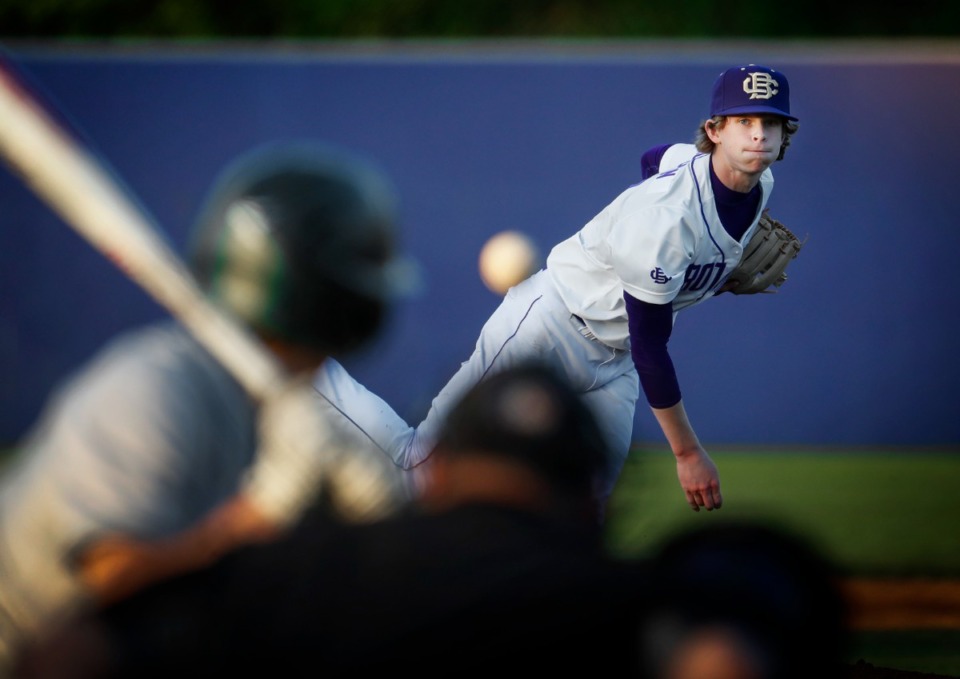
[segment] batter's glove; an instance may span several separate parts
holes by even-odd
[[[310,379],[302,378],[293,381],[266,399],[259,414],[260,443],[256,459],[246,475],[241,492],[270,520],[282,527],[295,522],[309,506],[323,495],[336,512],[347,522],[364,522],[377,519],[395,511],[404,500],[400,471],[382,452],[371,447],[349,444],[336,435],[321,408]]]
[[[788,279],[785,270],[787,266],[798,254],[803,244],[794,234],[779,221],[769,216],[766,209],[761,216],[755,231],[745,248],[739,263],[721,287],[719,292],[731,292],[737,295],[774,292]]]

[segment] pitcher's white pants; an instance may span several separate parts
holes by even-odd
[[[329,358],[318,372],[315,381],[316,390],[337,413],[346,434],[353,428],[384,451],[404,470],[414,470],[428,458],[447,414],[472,386],[489,374],[531,359],[545,361],[561,370],[595,414],[611,448],[613,455],[600,500],[605,501],[612,491],[632,443],[634,415],[639,393],[639,382],[629,351],[615,349],[596,340],[587,328],[566,308],[547,273],[541,271],[510,290],[483,327],[473,353],[435,398],[425,419],[415,429],[406,423],[388,404],[360,384],[337,362]]]

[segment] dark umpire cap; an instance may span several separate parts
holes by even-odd
[[[529,363],[504,370],[488,377],[473,387],[448,416],[438,446],[447,455],[476,452],[515,460],[532,468],[556,487],[587,498],[596,490],[596,484],[608,461],[609,451],[595,418],[581,398],[564,379],[551,369],[538,363]]]
[[[790,114],[789,83],[783,74],[768,67],[751,64],[729,68],[718,77],[713,86],[710,113],[710,117],[742,114],[774,114],[794,121],[799,120]]]

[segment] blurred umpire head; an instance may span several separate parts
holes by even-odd
[[[344,150],[310,141],[273,143],[248,152],[225,169],[214,186],[194,226],[190,256],[193,273],[212,299],[269,341],[280,342],[330,356],[351,351],[377,334],[393,299],[410,292],[416,280],[414,263],[396,254],[395,229],[397,204],[394,188],[382,172],[368,161]]]
[[[648,614],[640,633],[641,653],[651,677],[729,676],[762,679],[838,679],[846,674],[842,660],[847,649],[846,602],[838,584],[838,572],[828,556],[804,536],[782,526],[760,520],[742,519],[701,525],[668,537],[653,560],[652,576],[659,587],[647,600]],[[726,674],[704,674],[702,668],[709,663],[715,668],[720,657],[730,666]]]
[[[597,488],[609,456],[607,445],[593,414],[567,381],[547,365],[531,362],[505,369],[486,378],[476,385],[461,399],[448,416],[428,469],[430,475],[424,495],[424,502],[438,507],[473,499],[492,500],[552,513],[572,513],[594,521],[600,511],[595,501]]]

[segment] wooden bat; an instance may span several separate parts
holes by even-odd
[[[255,335],[207,300],[185,263],[169,246],[156,222],[123,185],[102,157],[57,121],[53,111],[35,95],[7,58],[0,55],[0,153],[11,168],[63,220],[115,264],[181,322],[238,380],[252,396],[260,400],[286,380],[285,370]]]

